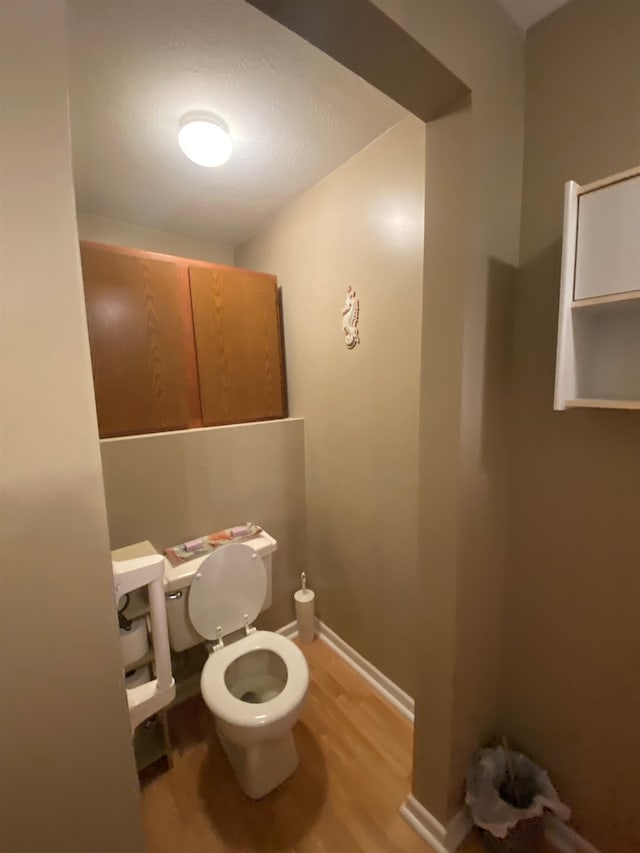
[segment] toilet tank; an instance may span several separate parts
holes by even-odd
[[[174,568],[165,557],[164,587],[170,645],[173,650],[179,652],[203,642],[204,638],[197,632],[191,623],[188,613],[188,595],[190,585],[200,565],[208,555],[184,562]],[[264,530],[251,539],[243,540],[243,544],[249,545],[262,557],[267,575],[267,589],[261,612],[270,608],[272,599],[272,555],[277,549],[277,541]]]

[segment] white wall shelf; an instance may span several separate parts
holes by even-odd
[[[173,761],[167,714],[168,710],[184,702],[200,693],[201,672],[209,655],[204,643],[181,652],[171,652],[172,670],[175,682],[175,696],[168,705],[136,729],[134,736],[134,748],[138,773],[161,758],[166,760],[170,768]],[[117,561],[158,556],[158,552],[149,540],[111,551],[112,559]],[[129,601],[123,615],[132,620],[145,616],[150,613],[149,596],[141,589],[135,589],[129,592]],[[155,676],[153,640],[152,634],[150,650],[142,657],[127,667],[128,671],[147,665],[152,666],[152,672]]]
[[[565,185],[565,207],[554,408],[558,410],[581,407],[640,410],[640,166],[580,187],[572,180]]]
[[[604,399],[575,399],[565,401],[565,408],[580,408],[613,409],[640,410],[640,401]]]
[[[637,290],[624,293],[619,293],[574,300],[572,301],[571,306],[574,309],[578,309],[629,302],[640,299],[640,290]]]

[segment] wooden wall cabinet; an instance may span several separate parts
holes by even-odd
[[[279,299],[275,276],[180,258],[82,241],[81,251],[86,308],[100,437],[108,437],[286,417],[286,390]]]
[[[276,321],[279,315],[277,284],[275,276],[235,269],[189,266],[189,272],[203,423],[207,425],[283,417],[285,413],[280,328]]]
[[[573,181],[566,183],[562,267],[554,409],[599,408],[640,409],[640,166],[581,187]]]

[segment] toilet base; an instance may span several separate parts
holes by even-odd
[[[268,794],[293,774],[299,762],[292,731],[276,738],[244,746],[240,746],[232,742],[220,731],[220,727],[216,724],[216,731],[220,742],[239,784],[248,797],[257,800]]]

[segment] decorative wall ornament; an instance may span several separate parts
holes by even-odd
[[[348,285],[344,307],[341,312],[342,318],[342,326],[345,337],[345,343],[348,349],[352,349],[360,342],[358,326],[359,318],[359,300],[354,289]]]

